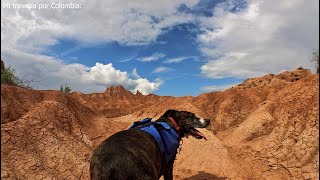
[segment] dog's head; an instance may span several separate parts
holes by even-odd
[[[207,127],[210,123],[210,119],[205,119],[197,117],[195,114],[187,111],[181,111],[171,110],[167,110],[161,118],[162,119],[166,119],[166,122],[169,122],[170,124],[174,124],[169,120],[170,116],[176,123],[179,126],[180,130],[180,135],[188,137],[188,135],[190,135],[198,139],[202,139],[202,138],[206,139],[206,137],[199,131],[195,128],[203,128]]]

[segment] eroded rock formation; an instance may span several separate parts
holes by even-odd
[[[278,75],[268,75],[258,78],[249,79],[243,83],[225,91],[219,92],[206,93],[195,97],[163,97],[152,94],[146,96],[138,92],[134,94],[120,86],[108,88],[104,93],[84,94],[77,92],[69,94],[64,94],[57,91],[38,91],[6,85],[1,86],[1,179],[89,179],[89,163],[92,151],[101,142],[115,132],[125,129],[134,121],[147,117],[157,118],[168,109],[189,110],[201,116],[209,116],[212,120],[210,127],[201,131],[208,137],[208,141],[190,138],[185,139],[174,166],[174,179],[303,179],[319,179],[319,76],[311,74],[308,70],[298,69],[292,72],[284,72]]]

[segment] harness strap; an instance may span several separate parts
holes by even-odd
[[[144,122],[143,123],[139,122],[135,122],[129,129],[136,128],[146,132],[153,136],[156,141],[161,154],[162,163],[163,165],[161,171],[162,175],[164,171],[170,160],[172,160],[175,156],[177,152],[179,145],[180,138],[179,137],[179,132],[180,128],[174,120],[169,120],[173,123],[174,127],[169,126],[166,122],[152,122],[151,119],[146,119],[142,121]]]

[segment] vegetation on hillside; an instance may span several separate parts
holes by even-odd
[[[67,94],[71,92],[71,89],[66,83],[63,87],[62,83],[60,87],[60,92],[65,93]]]
[[[16,74],[15,69],[11,68],[11,66],[7,67],[3,67],[5,68],[1,69],[1,84],[5,84],[19,86],[25,86],[23,81],[17,76],[14,74]]]
[[[313,52],[313,56],[311,58],[311,62],[315,62],[316,64],[315,65],[318,75],[319,73],[319,49]]]

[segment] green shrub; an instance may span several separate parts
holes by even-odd
[[[298,68],[296,69],[300,70],[304,70],[305,69],[301,66]],[[295,74],[293,72],[290,73]]]
[[[311,58],[311,62],[315,62],[316,64],[315,65],[318,75],[319,73],[319,49],[313,52],[313,56]]]
[[[71,89],[66,83],[64,87],[61,83],[60,88],[60,92],[65,93],[67,94],[71,92]]]
[[[16,76],[15,74],[15,70],[9,66],[9,67],[2,69],[1,74],[1,84],[15,85],[22,86],[23,86],[23,81]]]

